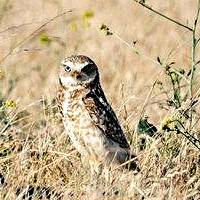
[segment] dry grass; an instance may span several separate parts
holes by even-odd
[[[194,91],[192,102],[196,102],[191,107],[191,100],[188,95],[183,99],[189,88],[187,81],[182,78],[179,86],[181,90],[181,107],[177,108],[174,105],[172,81],[170,81],[169,72],[164,65],[175,62],[169,70],[185,71],[184,78],[191,68],[191,32],[159,17],[130,0],[94,1],[62,0],[37,1],[15,0],[0,0],[0,105],[0,173],[5,177],[5,183],[0,186],[0,199],[20,199],[27,189],[27,185],[33,186],[36,192],[33,199],[38,199],[42,193],[48,199],[48,192],[52,192],[50,199],[175,199],[200,200],[200,145],[198,141],[190,142],[183,134],[187,133],[200,140],[199,109],[199,68],[196,68],[193,87]],[[122,169],[111,172],[107,181],[103,174],[99,177],[91,177],[89,168],[81,163],[80,156],[72,146],[63,129],[54,100],[58,86],[58,68],[60,60],[64,57],[75,53],[83,54],[92,58],[100,68],[101,82],[107,96],[122,124],[129,141],[133,140],[131,145],[133,150],[138,156],[138,164],[142,170],[138,173],[132,172]],[[193,27],[196,10],[196,1],[183,0],[155,1],[149,0],[147,3],[163,13],[183,23]],[[154,137],[137,133],[136,128],[138,122],[145,114],[149,116],[148,120],[156,126],[159,130]],[[115,34],[107,36],[98,29],[101,23],[106,24]],[[41,26],[50,19],[69,9],[75,9],[53,20],[45,26]],[[192,124],[184,112],[192,108],[193,120]],[[88,17],[83,16],[84,10],[94,10],[94,16]],[[141,149],[140,138],[145,138],[146,148]],[[134,52],[135,47],[141,52],[140,56]],[[157,57],[159,57],[164,64],[160,67]],[[8,99],[13,99],[17,106],[12,104]],[[197,47],[197,61],[199,52]],[[19,195],[15,196],[17,190]],[[164,120],[164,130],[162,129]]]

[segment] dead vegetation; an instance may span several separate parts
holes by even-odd
[[[199,108],[200,84],[198,79],[200,58],[198,45],[200,41],[199,24],[199,1],[180,0],[176,1],[172,0],[160,3],[159,1],[124,1],[120,0],[106,1],[70,1],[66,0],[60,1],[53,0],[32,2],[23,0],[19,1],[0,0],[0,139],[0,199],[30,199],[33,193],[33,199],[108,199],[177,199],[196,200],[200,199],[200,115]],[[117,169],[109,173],[109,178],[105,178],[104,173],[99,177],[91,177],[90,170],[81,161],[80,156],[72,146],[63,128],[55,101],[56,92],[58,87],[57,74],[59,62],[64,57],[75,53],[84,54],[92,58],[98,65],[100,69],[101,81],[108,98],[121,122],[133,150],[136,154],[141,171],[138,173],[124,169]]]

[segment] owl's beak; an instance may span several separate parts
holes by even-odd
[[[84,75],[81,71],[80,73],[78,73],[76,77],[78,81],[79,79],[81,81]]]

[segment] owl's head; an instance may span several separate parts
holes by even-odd
[[[63,86],[78,85],[87,85],[92,83],[96,80],[97,81],[99,80],[99,76],[98,69],[96,65],[91,59],[86,56],[80,55],[73,55],[69,57],[68,57],[62,61],[60,67],[60,71],[59,76],[60,82]]]

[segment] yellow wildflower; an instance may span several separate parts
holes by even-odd
[[[17,105],[16,101],[12,99],[10,99],[6,101],[6,105],[8,108],[12,108],[11,109],[16,107]]]
[[[92,18],[94,15],[94,11],[90,9],[91,10],[85,10],[82,15],[83,18]]]
[[[164,119],[162,123],[162,129],[168,131],[172,130],[170,128],[170,124],[174,121],[171,119]]]
[[[39,38],[40,41],[49,45],[51,43],[51,39],[50,38],[47,34],[44,33],[40,35]]]
[[[71,31],[74,31],[74,33],[77,29],[77,24],[75,23],[71,23],[70,26]]]
[[[0,80],[3,76],[4,75],[2,70],[0,68]]]

